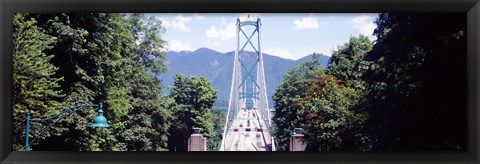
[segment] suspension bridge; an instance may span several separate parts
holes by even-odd
[[[264,66],[261,45],[261,21],[259,17],[255,22],[249,18],[244,21],[237,19],[236,26],[236,45],[233,68],[231,89],[225,126],[223,132],[223,138],[218,151],[275,151],[274,141],[272,135],[271,119],[268,105],[265,81]],[[256,53],[256,60],[252,63],[242,59],[240,55],[248,49]]]

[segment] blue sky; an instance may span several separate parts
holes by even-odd
[[[334,48],[347,42],[351,36],[357,36],[362,33],[367,36],[372,40],[377,39],[372,34],[376,26],[374,22],[377,17],[377,13],[283,13],[279,14],[271,13],[202,13],[198,14],[188,13],[158,13],[156,14],[146,14],[151,15],[162,21],[162,25],[166,28],[166,33],[161,37],[168,41],[167,50],[174,51],[181,51],[185,50],[192,51],[202,47],[206,47],[223,53],[235,50],[236,44],[235,39],[236,35],[235,30],[235,24],[237,17],[242,21],[247,20],[249,15],[251,20],[261,19],[262,24],[261,29],[261,40],[262,52],[284,58],[295,60],[315,52],[330,56],[331,52]],[[241,47],[246,41],[245,36],[240,35],[241,43]],[[244,29],[247,35],[251,35],[253,28]],[[253,51],[252,47],[248,46],[245,50],[249,51]],[[256,39],[252,39],[252,43],[256,45]]]

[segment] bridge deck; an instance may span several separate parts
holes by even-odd
[[[243,110],[238,113],[237,118],[233,122],[231,129],[227,134],[225,138],[225,151],[266,151],[270,150],[271,144],[271,138],[268,129],[267,130],[263,120],[258,117],[262,118],[258,111],[254,110]],[[261,126],[264,129],[260,129]]]
[[[271,135],[268,129],[266,128],[269,126],[265,125],[269,123],[265,120],[260,120],[260,118],[267,118],[267,116],[263,116],[258,110],[254,110],[256,114],[259,117],[255,117],[259,120],[257,121],[262,123],[262,128],[263,126],[262,132],[264,139],[265,144],[271,146],[272,142],[271,137]]]

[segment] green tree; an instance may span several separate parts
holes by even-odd
[[[50,62],[54,55],[47,55],[44,50],[52,48],[53,44],[56,42],[57,38],[44,33],[44,32],[36,26],[37,22],[34,18],[26,19],[24,14],[13,14],[13,23],[14,27],[13,38],[13,112],[13,148],[17,151],[24,150],[25,137],[25,122],[27,112],[30,112],[32,118],[43,118],[46,116],[57,114],[62,110],[63,105],[60,99],[63,95],[59,82],[63,80],[63,77],[56,75],[58,68]],[[58,135],[66,129],[57,128],[55,129],[49,129],[40,139],[53,134]],[[39,133],[38,128],[32,127],[32,132]],[[35,145],[39,142],[34,142],[33,145]]]
[[[58,75],[62,75],[65,79],[61,86],[67,93],[63,101],[69,105],[83,103],[87,104],[105,102],[105,114],[112,128],[96,129],[89,128],[87,123],[91,121],[90,115],[95,115],[96,111],[92,110],[79,111],[61,127],[68,127],[69,131],[51,142],[58,142],[65,143],[64,148],[75,150],[150,150],[162,150],[166,149],[170,114],[163,102],[161,95],[161,82],[154,77],[151,73],[164,73],[166,69],[162,63],[164,41],[160,37],[163,32],[159,21],[148,19],[140,14],[90,13],[61,14],[30,14],[29,17],[36,18],[47,33],[58,38],[56,46],[46,52],[56,54],[51,61],[59,67]],[[136,28],[148,31],[148,37],[138,37],[142,31]],[[49,142],[45,142],[44,149],[48,149]],[[133,16],[139,22],[132,23]],[[156,61],[152,59],[158,57]]]
[[[320,75],[324,74],[324,70],[321,66],[318,54],[314,54],[312,60],[308,60],[301,64],[291,69],[288,73],[284,75],[283,80],[281,84],[277,86],[276,91],[273,96],[274,105],[275,113],[272,119],[274,124],[274,135],[277,141],[276,145],[277,150],[282,151],[287,151],[289,142],[290,132],[294,130],[292,129],[300,126],[299,121],[301,116],[297,115],[297,111],[299,110],[299,105],[307,93],[307,90],[312,80]]]
[[[219,112],[212,109],[212,107],[217,97],[218,90],[215,90],[211,85],[211,81],[203,77],[191,76],[193,77],[185,77],[183,74],[179,73],[175,75],[174,85],[171,89],[169,96],[171,104],[170,108],[172,111],[174,116],[173,123],[170,130],[171,134],[169,143],[173,143],[169,146],[171,150],[183,151],[187,150],[187,141],[192,133],[192,128],[202,128],[202,135],[208,139],[208,148],[211,150],[217,146],[219,140],[215,139],[220,135],[218,129],[221,129],[222,122],[219,121],[219,117],[223,116],[218,114]]]
[[[147,17],[143,14],[139,13],[127,14],[127,21],[130,26],[131,31],[136,42],[133,52],[137,55],[139,55],[139,62],[151,72],[155,75],[160,74],[166,73],[167,70],[165,64],[166,57],[164,49],[167,42],[159,36],[165,33],[165,29],[162,25],[162,22],[158,20],[153,16]]]
[[[301,116],[300,125],[306,132],[305,139],[307,143],[307,150],[320,151],[326,151],[351,150],[349,151],[361,150],[365,142],[365,137],[361,133],[363,129],[361,128],[367,117],[367,115],[364,110],[355,110],[355,106],[361,98],[354,89],[346,87],[345,86],[342,81],[331,75],[321,75],[313,80],[307,92],[307,96],[302,100],[298,113],[299,116]]]
[[[377,27],[374,33],[379,40],[364,58],[372,63],[371,67],[362,78],[368,85],[369,92],[364,103],[370,117],[367,122],[367,131],[370,135],[372,150],[466,150],[466,111],[467,107],[466,98],[467,89],[466,80],[466,24],[465,16],[461,14],[404,14],[382,13],[376,21]]]
[[[370,63],[364,59],[365,54],[372,49],[373,44],[367,37],[363,35],[359,35],[358,37],[351,37],[349,41],[343,45],[337,47],[337,50],[332,51],[332,57],[330,58],[328,67],[326,70],[326,74],[334,75],[344,82],[349,87],[353,87],[356,89],[360,89],[365,90],[366,88],[364,82],[361,78],[366,71],[369,67]]]
[[[142,14],[126,14],[124,17],[133,38],[135,44],[131,50],[133,59],[128,61],[123,68],[128,65],[132,66],[131,70],[126,72],[125,80],[130,88],[129,92],[131,95],[130,103],[131,101],[133,108],[127,115],[125,120],[130,120],[126,123],[127,129],[123,135],[129,145],[126,150],[166,150],[167,146],[171,116],[170,112],[167,108],[167,104],[161,94],[163,86],[160,80],[156,79],[154,75],[165,73],[167,68],[164,64],[165,58],[165,53],[163,50],[166,42],[160,36],[164,34],[165,30],[161,25],[160,21],[154,19],[154,17],[147,17]]]

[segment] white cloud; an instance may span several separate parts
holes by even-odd
[[[164,20],[162,20],[163,24],[166,28],[170,28],[183,31],[189,33],[191,32],[191,28],[189,28],[186,24],[186,23],[190,22],[192,18],[190,17],[184,17],[184,16],[180,14],[175,17],[175,20],[170,21]]]
[[[222,40],[230,40],[235,38],[236,37],[235,30],[236,32],[236,27],[235,23],[231,23],[221,28],[220,27],[218,28],[214,26],[211,26],[206,32],[206,37],[209,38],[217,39]]]
[[[234,40],[226,41],[221,40],[217,39],[204,38],[202,42],[202,46],[204,46],[216,51],[224,53],[228,52],[235,51],[235,45],[236,45]]]
[[[207,45],[209,45],[209,47],[216,47],[220,44],[219,43],[218,41],[214,41],[209,39],[207,41]]]
[[[295,26],[294,28],[295,30],[308,29],[314,29],[319,28],[319,26],[320,24],[315,16],[314,18],[312,14],[311,16],[302,18],[302,20],[296,19],[294,22]]]
[[[177,40],[170,40],[168,44],[168,50],[173,51],[186,51],[184,50],[192,51],[193,49],[194,48],[190,45]]]
[[[202,20],[206,18],[202,15],[198,14],[194,14],[194,18],[198,20]]]
[[[225,41],[231,41],[235,39],[236,37],[236,20],[227,20],[226,17],[222,16],[220,25],[216,26],[212,26],[207,30],[205,31],[205,35],[209,41],[210,46],[216,46],[223,45]],[[251,21],[256,21],[256,19],[261,15],[257,13],[243,13],[238,15],[238,18],[242,21],[246,21],[249,15]]]
[[[354,17],[351,21],[351,22],[354,26],[356,28],[360,30],[361,34],[368,36],[370,36],[372,35],[374,30],[376,27],[372,20],[373,18],[372,16],[364,15],[360,15],[362,16]]]
[[[297,56],[296,56],[289,51],[287,50],[282,50],[278,48],[274,48],[270,47],[267,48],[262,52],[270,55],[277,56],[283,58],[296,60],[299,57]]]
[[[187,22],[191,21],[192,18],[190,17],[184,17],[184,16],[180,14],[181,15],[177,15],[176,18],[177,20],[183,22]]]
[[[222,23],[225,23],[226,19],[223,15],[221,18]]]
[[[219,42],[212,42],[210,45],[211,47],[215,47],[219,45]]]

